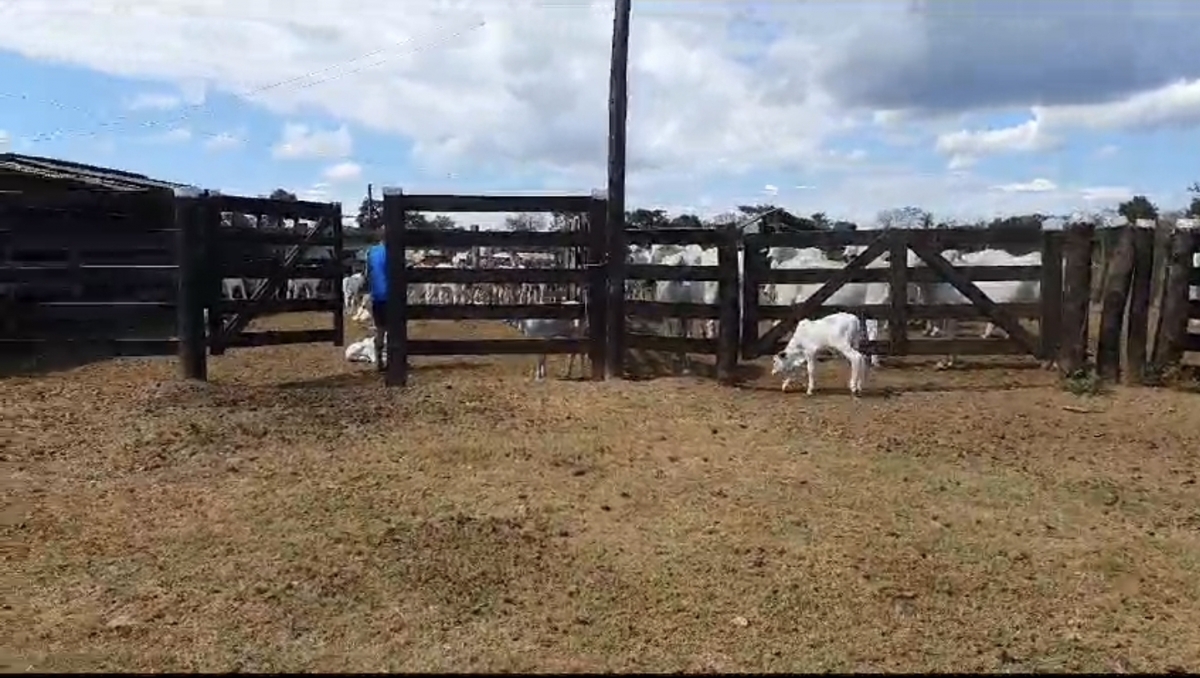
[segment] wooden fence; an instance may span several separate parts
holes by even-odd
[[[594,378],[604,378],[606,371],[605,341],[606,255],[605,201],[591,196],[494,196],[408,195],[394,190],[385,192],[383,204],[389,285],[386,310],[386,382],[390,385],[406,385],[408,378],[408,355],[589,354]],[[409,305],[408,285],[430,283],[478,284],[483,283],[543,283],[581,286],[586,290],[582,304],[492,305]],[[408,339],[408,320],[575,318],[587,317],[587,336],[579,338],[426,340]],[[573,267],[499,269],[420,268],[407,266],[406,253],[409,248],[468,248],[499,247],[514,249],[581,249],[586,255]],[[551,212],[587,215],[586,229],[575,231],[537,232],[529,231],[446,231],[407,229],[405,216],[407,212]]]
[[[1200,319],[1200,303],[1188,289],[1200,285],[1195,222],[1182,221],[1170,236],[1168,261],[1156,262],[1154,229],[1134,223],[1113,234],[1083,223],[1041,233],[967,229],[844,231],[742,235],[733,231],[676,229],[631,231],[606,227],[604,199],[591,196],[488,196],[408,195],[393,190],[383,197],[392,292],[388,307],[387,382],[406,384],[410,355],[588,353],[594,379],[625,375],[630,349],[716,355],[718,378],[733,381],[738,363],[775,351],[798,320],[842,309],[888,323],[890,335],[867,347],[872,352],[894,356],[942,354],[1025,354],[1056,361],[1067,374],[1089,366],[1090,291],[1098,274],[1104,289],[1095,353],[1096,368],[1105,378],[1148,382],[1188,352],[1200,352],[1200,336],[1188,323]],[[232,347],[314,342],[345,343],[340,279],[346,271],[340,205],[221,196],[177,199],[169,192],[114,193],[82,192],[37,199],[22,195],[0,197],[0,346],[96,342],[119,354],[179,354],[185,377],[206,378],[208,356]],[[408,338],[408,320],[558,318],[586,317],[588,334],[576,339],[427,341]],[[580,304],[431,305],[407,303],[408,284],[443,283],[542,283],[576,285],[584,289]],[[586,216],[579,231],[539,232],[412,230],[403,226],[406,212],[551,212]],[[567,250],[558,267],[545,269],[428,269],[405,266],[409,248],[464,248],[481,246]],[[1006,340],[911,340],[903,330],[911,320],[967,319],[984,317],[1006,332]],[[864,250],[840,269],[769,269],[764,254],[771,247],[836,249],[852,244]],[[669,303],[625,298],[626,281],[689,280],[715,285],[714,303]],[[630,245],[695,244],[717,251],[713,265],[677,267],[627,263]],[[943,249],[999,247],[1043,253],[1038,266],[954,267],[940,255]],[[270,333],[246,331],[255,316],[290,311],[329,311],[331,328]],[[1041,298],[1037,303],[995,304],[975,283],[999,280],[1039,281]],[[641,320],[716,320],[716,336],[681,338],[645,334]],[[888,302],[841,308],[827,303],[843,285],[881,283],[895,291]],[[969,303],[924,306],[908,303],[908,286],[942,282],[958,290]],[[813,284],[819,288],[797,305],[761,304],[759,290],[773,284]],[[334,292],[322,299],[279,299],[289,278],[327,279]],[[262,280],[247,299],[223,300],[219,287],[226,276]],[[254,214],[265,227],[248,227],[220,217],[223,213]],[[1096,241],[1110,242],[1111,260],[1095,273]],[[910,250],[923,265],[907,266]],[[329,251],[325,258],[309,256],[321,247]],[[1019,321],[1037,320],[1036,333]],[[887,266],[870,266],[876,258],[888,258]]]
[[[175,353],[178,343],[174,338],[176,256],[179,232],[174,220],[174,195],[168,191],[109,192],[79,191],[45,196],[14,194],[0,196],[0,349],[40,353],[53,344],[82,348],[81,343],[119,355],[150,355]]]

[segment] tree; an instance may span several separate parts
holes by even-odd
[[[370,231],[375,231],[383,228],[382,201],[377,200],[373,200],[369,197],[364,197],[360,204],[356,218],[356,222],[359,228]]]
[[[639,208],[626,213],[626,225],[628,229],[635,230],[644,230],[649,229],[664,228],[668,226],[670,222],[665,211],[660,209],[649,210],[647,209]]]
[[[538,231],[543,230],[544,220],[541,214],[535,213],[520,213],[505,218],[505,226],[507,230],[514,231]]]
[[[438,215],[429,222],[429,228],[442,231],[455,230],[458,228],[456,222],[450,217],[446,215]]]
[[[703,222],[698,216],[690,214],[682,214],[670,219],[669,226],[673,228],[699,229],[704,228]]]
[[[428,230],[432,228],[431,223],[425,213],[408,211],[404,213],[405,215],[405,226],[407,229],[420,230]]]
[[[1139,219],[1146,219],[1157,220],[1159,213],[1158,209],[1145,195],[1137,195],[1120,205],[1117,210],[1119,214],[1127,219],[1132,223]]]
[[[282,188],[277,188],[270,193],[268,197],[270,200],[285,201],[291,201],[293,202],[298,200],[297,195]],[[272,215],[267,218],[267,226],[271,228],[284,228],[284,218],[276,215]]]
[[[810,215],[809,219],[818,230],[826,230],[830,228],[830,222],[827,216],[824,212],[817,212]]]
[[[887,209],[878,213],[877,220],[881,228],[914,229],[933,227],[933,217],[928,211],[914,206],[903,207]]]
[[[1193,198],[1186,213],[1188,217],[1196,218],[1200,218],[1200,182],[1195,182],[1189,188],[1189,192],[1193,194]]]

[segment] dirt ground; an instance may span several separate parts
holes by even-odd
[[[418,360],[408,390],[386,390],[369,366],[347,364],[335,346],[309,345],[237,350],[212,360],[209,385],[182,385],[172,359],[117,359],[41,376],[7,378],[0,389],[3,569],[0,662],[5,670],[246,671],[708,671],[979,670],[1154,671],[1200,667],[1200,398],[1178,391],[1117,388],[1104,396],[1082,397],[1063,392],[1052,375],[1020,360],[970,359],[951,372],[898,363],[871,373],[867,398],[849,398],[844,364],[823,362],[816,397],[779,393],[778,382],[763,375],[736,389],[694,377],[603,383],[529,380],[532,357]],[[327,316],[282,318],[279,327],[327,322]],[[507,328],[475,324],[473,333],[495,336]],[[429,324],[415,332],[429,337],[447,330]]]

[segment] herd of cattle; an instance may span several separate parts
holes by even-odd
[[[575,285],[547,284],[504,284],[411,283],[406,290],[408,303],[434,305],[583,303],[582,289]],[[628,298],[673,303],[717,304],[718,293],[717,281],[649,281],[631,280],[626,283]],[[410,252],[410,265],[443,268],[529,268],[555,266],[554,260],[525,254],[472,256],[464,251],[451,257],[432,257],[423,261],[422,252]],[[654,245],[646,247],[631,246],[628,259],[630,264],[652,264],[674,266],[718,266],[716,249],[697,246]],[[767,257],[773,269],[838,269],[866,248],[851,245],[838,257],[818,248],[770,248]],[[972,252],[943,251],[943,256],[957,266],[1040,266],[1041,254],[1036,251],[1019,257],[999,248]],[[853,307],[890,304],[891,289],[887,282],[846,283],[825,302],[825,306]],[[1038,280],[976,282],[981,291],[998,304],[1037,303],[1041,294]],[[921,282],[908,284],[907,303],[918,305],[970,304],[960,292],[946,282]],[[821,287],[822,283],[796,284],[777,283],[760,286],[760,304],[784,306],[801,303]],[[358,271],[342,280],[346,310],[355,320],[369,325],[369,295],[364,292],[364,274]],[[716,320],[664,322],[662,330],[672,335],[715,337]],[[580,330],[578,323],[533,321],[514,324],[528,335],[564,336]],[[319,280],[291,280],[286,291],[288,298],[314,297],[323,292]],[[926,336],[957,336],[958,322],[951,320],[924,323],[922,331]],[[878,340],[883,321],[867,319],[861,323],[864,340]],[[243,280],[225,280],[224,293],[231,298],[247,293]],[[868,264],[867,268],[886,268],[889,264],[887,253]],[[910,251],[907,265],[912,269],[925,264]],[[998,330],[988,322],[982,332],[983,339],[993,336]],[[956,357],[948,355],[939,366],[951,365]],[[743,261],[739,255],[739,280],[744,274]],[[871,356],[871,364],[878,364],[878,356]]]

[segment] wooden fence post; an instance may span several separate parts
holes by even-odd
[[[759,326],[760,320],[759,309],[760,287],[763,277],[763,271],[769,266],[760,234],[747,234],[743,240],[742,302],[741,313],[741,356],[743,360],[753,360],[758,357],[755,350],[759,336]]]
[[[1063,260],[1064,244],[1063,233],[1058,230],[1049,230],[1044,228],[1041,259],[1042,271],[1040,286],[1041,311],[1039,325],[1041,348],[1041,360],[1051,363],[1056,362],[1061,341],[1062,329],[1063,285]]]
[[[1156,371],[1160,373],[1181,361],[1187,340],[1189,315],[1189,288],[1195,248],[1195,234],[1196,220],[1182,219],[1177,221],[1166,271],[1166,280],[1163,286],[1163,299],[1155,341],[1154,362]]]
[[[891,240],[889,248],[889,281],[890,307],[888,319],[888,354],[898,356],[908,355],[908,249],[907,232],[900,229],[890,229],[888,236]]]
[[[625,313],[626,263],[627,254],[624,215],[614,210],[612,203],[613,195],[607,195],[609,215],[606,221],[606,229],[608,233],[607,272],[608,283],[607,288],[608,295],[606,307],[607,314],[606,323],[606,366],[608,378],[625,376],[625,334],[626,328]]]
[[[1102,307],[1096,354],[1097,373],[1104,379],[1114,382],[1120,378],[1120,357],[1125,315],[1132,278],[1134,263],[1134,238],[1132,225],[1124,225],[1120,228],[1115,247],[1105,248],[1110,255],[1103,286]],[[1113,240],[1106,228],[1101,236],[1107,241]]]
[[[205,269],[203,257],[203,228],[202,215],[203,203],[196,199],[175,199],[175,225],[178,230],[176,258],[178,269],[177,332],[179,341],[178,352],[182,376],[186,379],[207,380],[207,357],[205,341],[204,298]]]
[[[332,261],[336,262],[340,274],[340,279],[334,281],[334,288],[335,308],[333,312],[334,338],[334,346],[345,347],[345,300],[342,282],[346,275],[344,260],[344,253],[342,211],[340,204],[334,204],[327,218],[334,220],[332,230],[335,240]]]
[[[202,219],[203,241],[203,259],[205,271],[205,302],[208,309],[207,328],[208,355],[222,355],[226,350],[221,340],[225,314],[223,282],[223,273],[227,266],[227,251],[222,247],[221,230],[222,221],[220,212],[209,194],[206,190],[197,200],[198,218]]]
[[[398,188],[385,192],[383,202],[383,216],[385,231],[386,265],[388,282],[386,306],[385,360],[381,363],[385,373],[385,384],[389,386],[406,386],[408,378],[407,349],[407,296],[406,221],[404,195]],[[382,356],[377,352],[377,365]],[[375,344],[378,349],[380,343],[377,337]]]
[[[602,380],[608,377],[606,341],[608,337],[606,326],[607,319],[608,277],[607,256],[608,252],[607,205],[602,192],[594,190],[588,213],[588,243],[586,263],[588,280],[587,285],[589,356],[592,380]]]
[[[1062,324],[1059,363],[1062,372],[1069,375],[1085,366],[1088,346],[1088,330],[1090,310],[1092,251],[1095,228],[1093,223],[1071,223],[1066,228],[1064,238],[1064,281]]]
[[[1147,342],[1149,327],[1149,316],[1154,265],[1154,256],[1157,220],[1137,219],[1134,224],[1133,235],[1133,271],[1129,299],[1125,348],[1126,379],[1128,383],[1145,384],[1147,376]]]
[[[736,381],[739,350],[739,337],[741,326],[739,310],[740,300],[738,250],[740,231],[732,225],[722,229],[722,237],[718,246],[718,262],[720,269],[720,278],[718,286],[718,302],[719,306],[717,372],[718,379],[722,384],[731,385]]]

